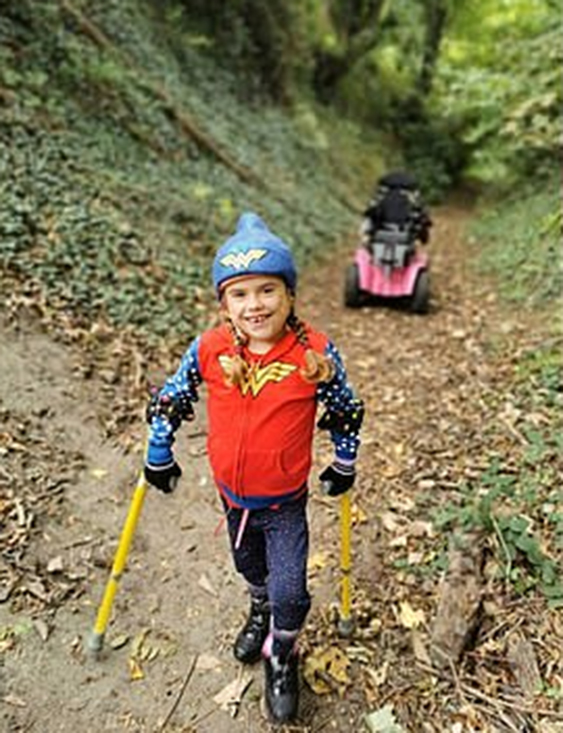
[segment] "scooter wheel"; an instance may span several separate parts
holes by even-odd
[[[411,299],[410,308],[413,313],[427,313],[429,308],[430,294],[430,285],[429,274],[427,270],[423,270],[419,272],[416,280],[413,294]]]
[[[354,263],[349,265],[346,271],[345,281],[344,302],[345,306],[351,308],[358,308],[363,304],[365,299],[363,294],[359,287],[359,274],[357,264]]]

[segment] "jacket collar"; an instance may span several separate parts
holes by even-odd
[[[255,354],[245,347],[244,353],[250,361],[265,363],[269,363],[280,359],[294,348],[298,341],[297,336],[294,331],[288,330],[280,340],[270,348],[270,350],[263,354]]]

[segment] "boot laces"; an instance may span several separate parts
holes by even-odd
[[[268,622],[268,614],[267,609],[262,601],[257,602],[253,601],[251,604],[251,608],[249,616],[244,627],[243,633],[248,636],[254,635],[263,631]]]
[[[273,672],[272,681],[272,687],[275,695],[282,695],[287,692],[292,687],[291,659],[289,659],[284,662],[274,657],[270,659]]]

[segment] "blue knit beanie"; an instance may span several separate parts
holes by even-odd
[[[285,243],[271,232],[261,218],[256,213],[246,212],[239,217],[235,233],[219,249],[214,260],[212,270],[213,284],[218,294],[226,282],[232,278],[250,275],[274,275],[282,278],[292,292],[296,291],[297,273],[291,250]]]

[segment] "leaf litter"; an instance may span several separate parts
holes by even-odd
[[[336,715],[343,701],[347,707],[339,721],[340,730],[356,730],[360,724],[382,731],[509,730],[551,731],[560,728],[563,679],[561,612],[533,588],[518,594],[511,580],[520,558],[510,556],[502,545],[512,531],[523,550],[532,553],[523,524],[489,534],[484,545],[485,568],[478,624],[460,657],[442,670],[433,665],[432,631],[436,619],[439,582],[446,570],[446,542],[453,529],[449,516],[471,523],[469,486],[473,486],[474,502],[499,486],[498,501],[510,510],[510,480],[533,447],[540,452],[545,447],[529,438],[522,422],[531,415],[533,426],[552,424],[552,413],[544,407],[518,405],[513,380],[513,363],[542,329],[509,329],[491,357],[489,339],[499,339],[498,316],[486,298],[473,303],[462,282],[437,271],[437,310],[424,322],[378,309],[341,314],[338,305],[313,296],[304,312],[317,324],[328,323],[336,343],[344,345],[351,378],[368,407],[358,484],[354,491],[353,607],[355,630],[352,642],[341,639],[336,630],[338,615],[338,524],[335,504],[313,494],[311,509],[331,518],[332,527],[315,539],[310,568],[313,592],[322,590],[315,583],[332,583],[332,603],[314,606],[301,642],[305,683]],[[2,551],[0,569],[0,602],[34,617],[38,634],[47,641],[50,621],[56,611],[80,596],[96,556],[91,547],[78,568],[62,553],[46,558],[32,556],[42,535],[58,517],[70,516],[65,504],[65,487],[82,471],[82,456],[54,449],[45,424],[48,414],[24,414],[1,404],[2,430],[0,437],[0,515],[2,519]],[[68,321],[63,325],[67,343],[81,351],[77,368],[86,380],[105,369],[105,399],[98,418],[106,435],[131,452],[138,444],[138,418],[146,395],[145,370],[152,360],[168,373],[178,355],[144,349],[129,331],[85,327]],[[146,681],[146,666],[177,651],[152,629],[134,637],[118,632],[109,643],[117,650],[128,647],[129,678]],[[558,464],[554,453],[545,456],[543,478],[534,489],[543,493],[546,515],[561,506],[552,487]],[[214,703],[238,716],[251,682],[239,675]],[[340,289],[340,273],[322,270],[322,284],[312,274],[304,287],[321,294],[331,284]],[[0,643],[7,654],[17,649],[19,634],[12,630],[0,634]],[[546,524],[541,547],[558,558],[551,526]],[[51,325],[62,317],[44,303],[41,310]],[[210,596],[217,592],[204,572],[198,582]],[[495,459],[502,470],[487,476]],[[21,313],[30,303],[9,306]],[[517,628],[519,644],[508,642]],[[364,353],[367,342],[378,357]],[[330,454],[321,444],[318,456]],[[201,661],[211,671],[214,661]],[[450,256],[460,246],[453,241]],[[390,349],[389,332],[395,333]]]

